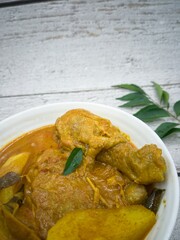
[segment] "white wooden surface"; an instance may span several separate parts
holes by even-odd
[[[155,97],[151,81],[155,81],[162,85],[170,94],[170,100],[171,104],[180,99],[180,0],[139,0],[134,1],[118,0],[102,0],[82,1],[75,0],[65,1],[53,1],[15,7],[0,8],[0,120],[26,109],[39,105],[57,102],[74,101],[85,101],[102,103],[116,107],[121,104],[115,98],[127,93],[122,90],[112,89],[112,85],[123,83],[133,83],[138,84]],[[164,140],[172,156],[177,167],[180,167],[180,135],[174,135]],[[172,235],[171,240],[178,240],[180,233],[180,212]],[[154,129],[158,123],[148,124]],[[132,114],[136,109],[125,109]]]

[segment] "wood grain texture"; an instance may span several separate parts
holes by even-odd
[[[124,1],[120,0],[112,1],[56,1],[42,3],[29,6],[23,6],[10,8],[0,9],[0,43],[1,47],[0,70],[0,95],[4,96],[39,93],[44,93],[62,91],[81,90],[105,88],[117,83],[118,82],[125,82],[148,83],[151,81],[157,81],[164,84],[175,83],[180,83],[180,68],[178,67],[180,56],[180,4],[179,0],[168,1],[164,0],[158,3],[156,0],[148,1]]]
[[[155,81],[162,85],[170,94],[171,105],[180,99],[180,11],[180,0],[163,0],[159,1],[153,0],[94,0],[90,1],[86,0],[57,0],[41,3],[0,9],[0,120],[27,109],[41,105],[58,102],[75,101],[85,101],[101,103],[116,107],[121,104],[115,99],[127,92],[110,86],[122,83],[132,83],[139,84],[152,96],[156,98],[153,90],[151,81]],[[173,135],[163,139],[171,154],[177,167],[180,167],[180,135]],[[170,240],[179,240],[180,230],[180,211],[175,227]],[[159,122],[148,124],[153,130]],[[123,109],[133,114],[138,109]]]

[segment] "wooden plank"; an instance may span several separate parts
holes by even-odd
[[[0,37],[1,47],[0,70],[0,96],[6,96],[38,93],[47,93],[63,91],[96,89],[107,88],[114,84],[125,82],[135,82],[139,84],[149,85],[151,81],[156,81],[164,84],[179,83],[180,70],[179,66],[180,54],[180,44],[179,46],[180,32],[179,16],[180,2],[176,0],[171,1],[163,0],[157,3],[157,0],[139,2],[137,1],[130,2],[121,0],[107,1],[63,1],[49,2],[26,6],[0,9]]]

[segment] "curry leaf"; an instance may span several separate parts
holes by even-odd
[[[179,124],[171,122],[166,122],[161,124],[156,128],[155,132],[157,133],[160,138],[162,138],[170,134],[175,130],[172,129],[177,129],[179,128],[174,128],[179,125]]]
[[[145,107],[140,110],[136,113],[133,115],[145,122],[148,122],[153,121],[160,118],[169,116],[169,113],[165,110],[161,108],[154,104],[152,104],[150,105]]]
[[[176,114],[176,116],[180,116],[180,100],[176,102],[173,107]]]
[[[151,103],[149,99],[146,97],[142,95],[144,97],[137,98],[126,103],[120,106],[121,107],[131,107],[140,106],[147,105]]]
[[[180,132],[180,128],[174,128],[170,130],[164,137],[171,134],[176,132]]]
[[[67,175],[71,173],[81,164],[83,157],[83,152],[81,148],[74,148],[71,153],[67,160],[63,173],[63,175]]]
[[[163,89],[158,83],[154,82],[153,81],[153,85],[159,99],[160,104],[156,103],[151,97],[150,95],[145,92],[142,88],[137,85],[133,84],[121,84],[113,86],[113,87],[125,89],[129,90],[133,92],[123,96],[115,99],[122,101],[127,101],[126,103],[118,107],[136,107],[140,106],[142,108],[141,109],[133,115],[137,117],[140,119],[145,122],[148,122],[156,120],[160,118],[166,117],[170,117],[174,119],[176,121],[173,123],[165,123],[159,126],[156,130],[157,134],[162,138],[169,135],[170,134],[176,132],[180,132],[180,128],[175,127],[179,125],[180,125],[180,121],[177,116],[180,116],[180,101],[177,101],[174,105],[173,110],[174,108],[174,112],[172,112],[168,110],[169,106],[169,93],[164,90]]]
[[[116,98],[117,100],[126,101],[134,100],[142,97],[146,95],[140,93],[134,92],[136,93],[132,93],[122,96],[124,97]]]
[[[140,97],[142,94],[138,93],[131,93],[126,95],[122,96],[124,97],[115,98],[118,100],[124,101],[128,101],[133,100]]]
[[[154,86],[160,101],[161,102],[163,102],[167,108],[168,106],[169,108],[169,93],[163,90],[162,87],[158,84],[154,82],[153,83]]]
[[[159,99],[161,103],[163,92],[163,90],[160,85],[155,82],[153,82],[154,87],[159,98]]]
[[[141,93],[137,92],[133,93],[131,93],[124,96],[120,98],[116,98],[119,100],[124,101],[130,101],[120,106],[121,107],[131,107],[140,106],[147,105],[151,103],[152,103],[148,98],[147,96]]]
[[[169,107],[169,93],[165,91],[163,91],[162,100],[162,101],[165,105],[168,109]]]
[[[126,89],[137,92],[145,94],[146,93],[142,90],[144,89],[142,89],[138,86],[134,84],[122,84],[118,85],[114,85],[113,87]]]

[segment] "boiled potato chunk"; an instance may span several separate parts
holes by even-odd
[[[155,214],[141,205],[135,205],[133,206],[122,207],[118,209],[98,209],[78,210],[71,212],[67,214],[61,219],[49,230],[47,240],[97,240],[97,239],[102,240],[143,240],[150,230],[155,223],[156,219]]]
[[[22,174],[27,162],[27,161],[29,158],[30,153],[26,152],[25,152],[18,154],[11,157],[1,166],[0,171],[0,177],[1,177],[10,172],[14,172],[20,175]],[[21,186],[22,185],[16,184],[14,185],[0,190],[0,202],[4,204],[8,202],[14,195],[17,192]]]
[[[6,204],[8,201],[9,203],[9,201],[14,195],[14,190],[13,186],[11,186],[6,188],[5,188],[1,190],[0,191],[0,201],[2,204]]]
[[[1,167],[0,170],[0,177],[1,177],[7,173],[10,172],[14,172],[18,174],[22,174],[24,168],[26,164],[29,157],[30,153],[26,152],[24,152],[13,156],[8,159],[7,160]]]

